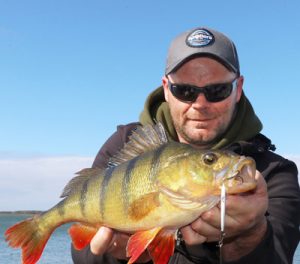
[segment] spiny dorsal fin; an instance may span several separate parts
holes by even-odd
[[[167,136],[164,128],[161,123],[157,123],[156,125],[152,125],[138,126],[136,130],[133,131],[131,136],[129,136],[129,140],[119,152],[115,156],[110,159],[108,163],[109,167],[117,166],[142,154],[148,151],[156,149],[160,146],[168,142]]]
[[[103,169],[95,168],[86,168],[74,174],[79,175],[77,176],[76,176],[69,181],[65,187],[60,197],[62,198],[68,196],[79,189],[81,189],[82,184],[91,177],[98,175],[99,175],[99,173],[103,171]]]

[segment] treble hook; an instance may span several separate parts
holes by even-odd
[[[238,169],[233,175],[227,178],[225,178],[223,179],[223,183],[226,181],[233,179],[239,180],[242,184],[244,182],[244,178],[243,180],[242,176],[240,176],[240,172]]]

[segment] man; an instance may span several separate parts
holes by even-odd
[[[196,28],[183,33],[174,39],[170,47],[164,76],[162,80],[162,86],[150,94],[140,117],[140,124],[154,124],[160,121],[164,126],[170,139],[192,145],[197,148],[215,149],[226,148],[241,154],[253,157],[257,165],[256,179],[258,184],[255,190],[243,195],[228,195],[226,203],[226,233],[221,258],[224,263],[292,263],[293,255],[299,241],[300,203],[300,193],[295,164],[271,152],[275,149],[270,140],[261,134],[262,125],[243,92],[243,78],[240,74],[238,57],[234,43],[223,34],[209,28]],[[220,263],[217,243],[220,237],[220,210],[218,205],[202,215],[191,224],[181,228],[182,242],[177,247],[169,263]],[[75,263],[126,263],[125,247],[129,236],[104,227],[99,229],[89,246],[80,252],[73,249],[72,254]],[[123,126],[119,126],[117,132],[111,136],[98,153],[93,166],[105,166],[110,158],[123,146],[131,132],[139,123],[133,123]],[[152,262],[146,252],[139,260],[139,263]]]

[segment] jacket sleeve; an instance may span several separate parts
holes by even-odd
[[[277,173],[270,174],[268,181],[269,207],[268,211],[269,215],[267,217],[271,225],[274,251],[278,260],[271,263],[293,263],[293,256],[300,239],[299,229],[300,217],[300,195],[298,179],[298,173],[296,165],[292,162],[284,159],[275,169]]]
[[[258,246],[249,254],[234,262],[230,262],[230,264],[246,264],[250,263],[261,264],[269,263],[276,264],[292,264],[294,254],[300,239],[299,229],[300,217],[300,195],[298,179],[298,173],[296,165],[293,162],[283,159],[279,162],[270,159],[267,167],[261,171],[266,180],[268,189],[269,203],[267,214],[267,218],[268,226],[266,234],[264,238]],[[258,168],[260,166],[258,160]]]
[[[106,141],[99,151],[96,157],[92,166],[93,167],[105,168],[110,158],[118,152],[123,146],[125,142],[127,142],[132,130],[137,127],[138,123],[133,123],[126,125],[121,125],[117,127],[117,131]],[[72,246],[71,250],[73,262],[76,264],[122,264],[128,262],[123,260],[118,260],[107,254],[100,255],[100,256],[91,253],[89,245],[82,250],[78,251]]]

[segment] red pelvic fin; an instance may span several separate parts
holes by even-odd
[[[168,230],[161,230],[148,247],[148,250],[152,259],[155,264],[167,264],[171,256],[173,255],[175,246],[175,242],[174,231]]]
[[[133,263],[138,260],[139,257],[147,248],[149,252],[152,259],[155,264],[167,264],[174,251],[175,245],[174,231],[162,229],[163,228],[159,227],[146,231],[141,231],[137,232],[131,236],[128,242],[127,249],[127,254],[130,259],[128,263],[129,264]]]
[[[18,223],[6,230],[5,234],[6,240],[11,247],[16,248],[22,248],[22,264],[33,264],[37,262],[41,256],[44,248],[53,230],[40,230],[38,222],[39,222],[39,217],[35,217],[28,219]]]
[[[128,264],[130,264],[134,263],[145,250],[162,228],[160,227],[145,231],[139,231],[132,235],[129,239],[127,246],[127,256],[130,257]]]
[[[71,226],[68,231],[74,245],[75,249],[80,250],[82,249],[89,244],[92,239],[96,233],[98,229],[98,228],[78,223]]]

